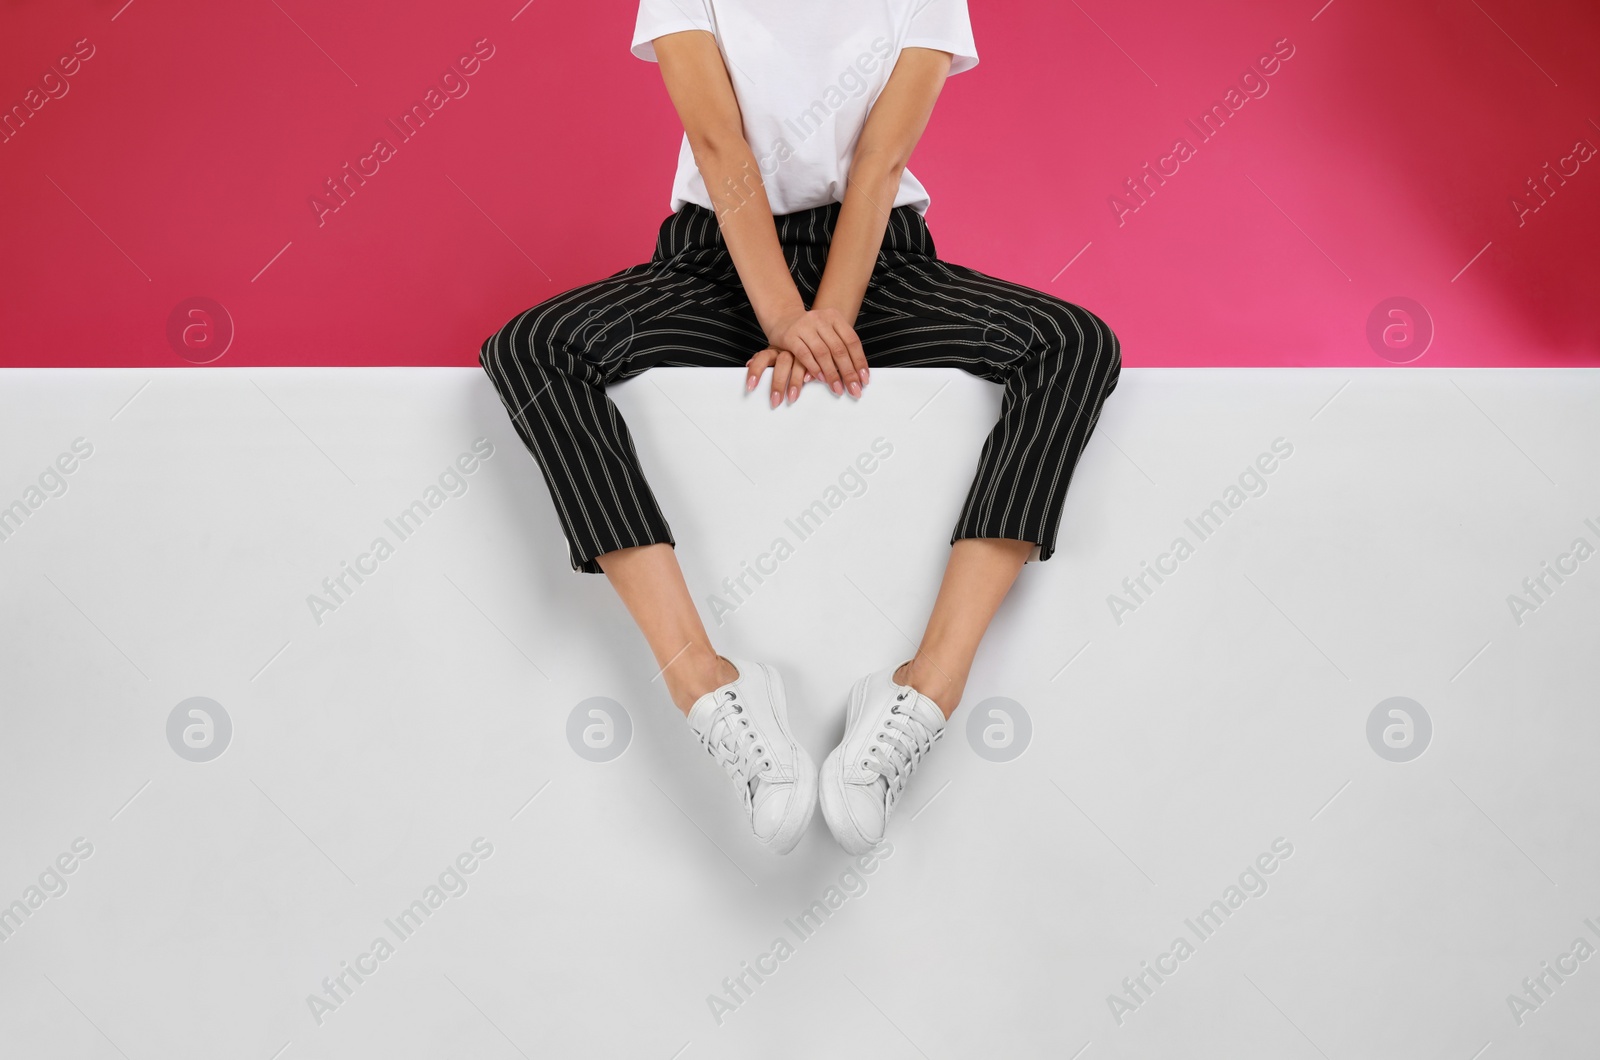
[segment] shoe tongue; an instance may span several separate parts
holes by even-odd
[[[693,705],[686,718],[691,729],[698,734],[706,734],[708,729],[716,715],[720,702],[714,691],[701,696]]]
[[[729,706],[730,700],[724,695],[719,695],[720,689],[704,695],[697,700],[686,717],[688,724],[695,733],[714,739],[728,736],[736,731],[736,712]]]
[[[931,700],[919,693],[907,699],[907,705],[902,707],[904,712],[914,717],[932,732],[936,732],[944,727],[946,720],[943,714]]]
[[[703,696],[695,702],[686,718],[691,730],[708,740],[717,741],[732,735],[737,739],[732,710],[723,715],[719,724],[717,720],[719,711],[726,700],[718,697],[714,691]],[[763,768],[761,760],[752,756],[750,763],[751,773],[747,778],[752,800],[757,800],[773,784],[756,775]]]

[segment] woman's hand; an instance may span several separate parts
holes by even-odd
[[[769,347],[754,355],[747,364],[747,392],[755,389],[763,372],[770,366],[773,370],[770,400],[771,407],[776,408],[783,402],[786,390],[791,403],[798,397],[799,387],[813,377],[793,355],[785,350]]]
[[[787,372],[775,372],[773,385],[774,407],[781,401],[786,381],[790,403],[796,400],[804,376],[824,379],[836,395],[847,391],[859,398],[869,376],[866,360],[859,338],[843,313],[831,308],[817,308],[781,317],[766,329],[770,346],[750,360],[747,390],[753,390],[761,372],[767,366],[782,367],[781,355],[787,355],[792,359]]]

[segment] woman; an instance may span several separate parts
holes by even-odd
[[[847,851],[861,854],[879,842],[908,780],[958,705],[981,638],[1025,561],[1050,558],[1071,472],[1120,371],[1120,342],[1096,315],[1052,296],[939,260],[923,216],[930,198],[906,166],[947,76],[978,64],[965,0],[642,0],[631,51],[658,64],[685,131],[670,207],[652,260],[555,297],[516,316],[483,344],[480,359],[551,489],[576,570],[606,574],[642,631],[692,732],[732,778],[756,839],[775,853],[793,850],[820,800],[828,826]],[[747,393],[770,371],[770,405],[794,402],[812,380],[858,400],[880,366],[954,366],[1005,386],[1001,417],[983,447],[931,616],[916,655],[860,679],[849,696],[844,738],[817,770],[788,728],[782,680],[771,665],[720,656],[709,641],[675,557],[673,536],[638,465],[632,439],[604,387],[660,365],[745,366]]]

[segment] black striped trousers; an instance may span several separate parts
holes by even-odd
[[[545,477],[567,539],[574,570],[601,573],[596,556],[623,547],[676,542],[638,463],[632,437],[604,387],[659,366],[742,366],[767,344],[711,211],[690,203],[663,221],[652,260],[553,297],[515,316],[482,344],[480,362]],[[994,537],[1036,541],[1041,562],[1053,553],[1064,497],[1077,460],[1120,373],[1120,342],[1105,322],[1086,309],[1039,291],[939,260],[926,222],[914,209],[895,207],[855,327],[875,379],[880,369],[899,366],[956,367],[1005,386],[1001,415],[981,450],[977,471],[951,539]],[[792,276],[807,306],[813,303],[840,205],[835,203],[774,218]]]

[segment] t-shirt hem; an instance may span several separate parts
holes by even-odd
[[[647,31],[647,35],[637,39],[632,44],[630,50],[635,57],[652,62],[659,62],[653,44],[654,39],[674,33],[695,30],[714,32],[713,27],[704,23],[686,19],[657,26]]]
[[[978,66],[979,57],[968,51],[966,46],[949,41],[930,38],[913,38],[903,42],[901,48],[920,47],[952,53],[953,58],[949,76],[964,72]]]
[[[715,207],[697,199],[672,197],[669,200],[669,212],[675,214],[681,212],[684,206],[691,204],[716,214]],[[895,203],[890,209],[898,209],[902,207],[908,207],[921,216],[927,215],[931,202],[930,197],[923,197],[902,203]],[[786,213],[798,213],[831,205],[842,205],[841,201],[836,199],[810,207],[798,207],[785,211],[775,211],[774,216],[782,216]]]

